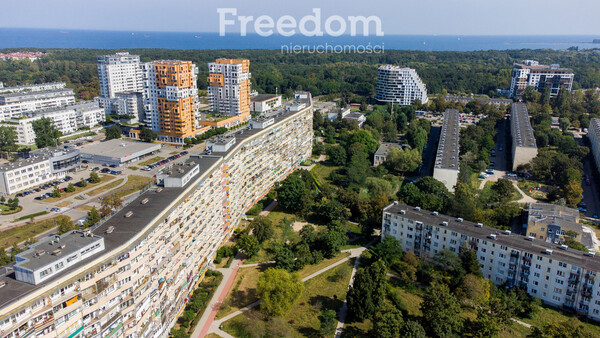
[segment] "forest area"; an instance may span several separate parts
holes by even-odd
[[[166,59],[191,60],[199,66],[198,89],[206,89],[208,72],[206,64],[218,58],[249,58],[253,89],[261,93],[288,93],[292,90],[309,90],[314,95],[353,93],[358,102],[374,97],[378,64],[392,64],[415,68],[431,94],[453,93],[460,94],[484,94],[497,97],[496,88],[508,88],[513,63],[526,59],[534,59],[544,64],[558,63],[564,67],[572,68],[575,72],[574,89],[600,87],[600,55],[597,51],[555,50],[523,50],[456,52],[441,52],[386,50],[385,54],[370,55],[360,54],[323,55],[307,54],[284,54],[277,50],[178,50],[156,49],[127,49],[128,53],[140,55],[143,61]],[[123,50],[79,49],[38,49],[51,54],[32,62],[28,60],[0,62],[0,80],[7,86],[57,81],[62,81],[75,90],[79,99],[87,100],[99,95],[99,88],[96,65],[97,56],[119,52]],[[12,52],[18,49],[5,49],[0,52]]]

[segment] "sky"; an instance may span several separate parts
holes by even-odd
[[[283,15],[290,15],[298,21],[304,16],[312,14],[313,8],[321,8],[322,23],[330,16],[377,16],[381,21],[383,33],[389,35],[600,35],[600,1],[596,0],[359,0],[201,0],[18,0],[0,0],[0,28],[40,28],[141,31],[219,32],[219,8],[236,8],[238,16],[271,16],[275,21]],[[227,26],[225,34],[239,32],[239,21],[234,25]],[[248,25],[248,32],[253,32],[253,22]]]

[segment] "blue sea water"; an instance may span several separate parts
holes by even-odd
[[[596,36],[489,36],[411,35],[387,35],[383,37],[357,37],[343,36],[335,38],[329,37],[306,37],[300,36],[286,37],[280,36],[262,37],[257,35],[239,36],[239,34],[229,33],[223,38],[216,33],[170,32],[147,32],[39,29],[0,28],[0,48],[21,48],[25,47],[48,48],[82,48],[105,49],[134,48],[197,49],[280,49],[284,46],[297,45],[313,46],[327,43],[331,45],[378,45],[387,50],[394,49],[432,51],[465,51],[521,49],[564,49],[574,46],[581,48],[600,48],[600,44],[591,43]]]

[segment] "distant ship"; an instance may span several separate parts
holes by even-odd
[[[200,39],[203,37],[201,36],[198,35],[194,36],[196,39]]]
[[[600,44],[600,39],[593,39],[592,43],[596,44]]]

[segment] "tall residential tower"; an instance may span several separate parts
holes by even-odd
[[[159,139],[168,142],[183,143],[185,138],[194,137],[198,131],[197,118],[197,79],[198,67],[190,61],[170,60],[161,60],[143,64],[144,103],[146,114],[145,122],[159,135]]]
[[[512,97],[520,97],[528,86],[532,86],[537,91],[542,92],[549,87],[551,97],[555,96],[559,93],[560,89],[565,89],[571,92],[574,76],[572,69],[562,68],[557,64],[547,65],[540,65],[537,61],[531,60],[525,60],[519,64],[515,64],[512,73],[510,92]]]
[[[213,62],[208,64],[209,71],[208,82],[208,90],[210,110],[225,115],[249,115],[251,106],[250,96],[251,86],[250,82],[251,74],[249,71],[249,60],[245,59],[225,59],[221,58]]]
[[[421,80],[415,70],[410,68],[402,68],[392,65],[381,65],[378,70],[378,78],[376,90],[376,99],[381,102],[403,105],[412,105],[417,98],[424,104],[428,102],[426,86]]]

